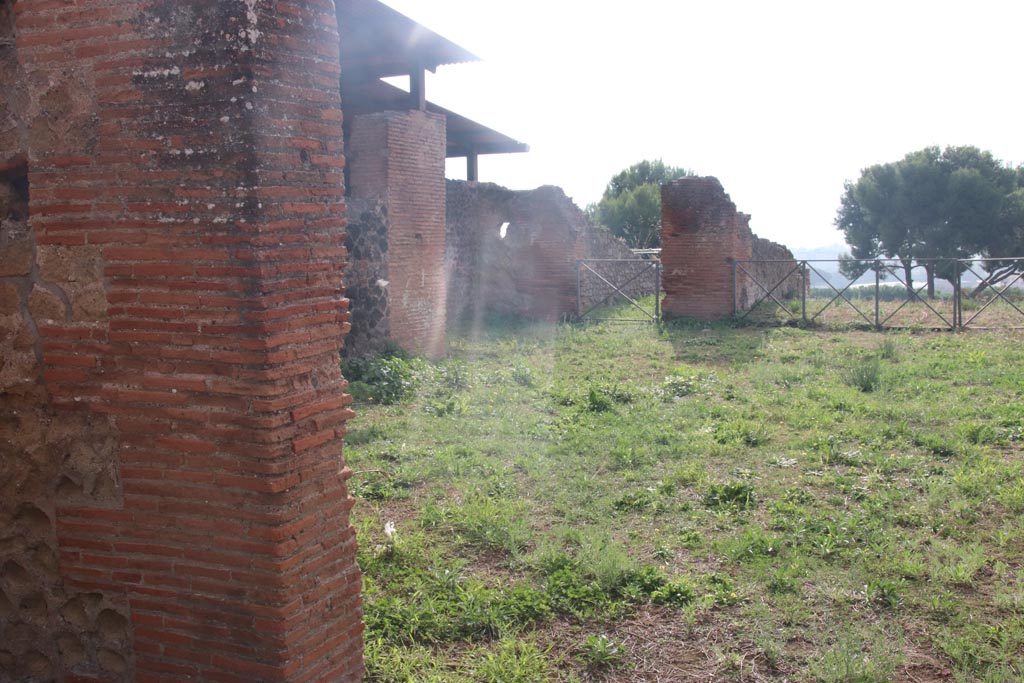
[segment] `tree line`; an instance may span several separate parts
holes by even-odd
[[[875,165],[863,170],[857,180],[846,182],[835,222],[844,235],[851,252],[841,255],[843,274],[854,280],[870,268],[870,259],[883,258],[896,259],[903,268],[905,285],[910,296],[915,292],[912,271],[916,264],[924,268],[929,299],[935,296],[935,278],[952,280],[967,267],[953,259],[998,259],[980,263],[986,274],[975,294],[1021,272],[1022,263],[1005,258],[1024,256],[1024,167],[1013,168],[974,146],[944,148],[932,147],[909,153],[899,161]]]

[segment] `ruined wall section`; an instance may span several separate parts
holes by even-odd
[[[515,313],[526,317],[544,320],[553,320],[574,315],[576,306],[576,288],[575,263],[585,255],[585,235],[589,224],[584,214],[560,188],[553,186],[544,186],[534,190],[517,193],[511,203],[510,224],[505,239],[509,247],[516,252],[513,258],[515,266],[513,309]]]
[[[662,186],[662,245],[664,312],[667,317],[683,316],[709,320],[727,317],[734,313],[734,295],[741,308],[750,305],[764,292],[740,271],[734,280],[732,261],[749,261],[756,257],[789,254],[754,236],[749,227],[750,216],[739,212],[717,179],[712,177],[685,177]],[[796,263],[753,266],[762,282],[776,282]]]
[[[755,235],[752,248],[751,262],[742,265],[749,274],[739,279],[739,290],[737,294],[737,305],[740,310],[748,310],[760,299],[766,295],[765,289],[772,290],[772,296],[781,301],[800,297],[803,280],[794,256],[788,248],[782,245]]]
[[[719,181],[712,177],[685,177],[662,186],[662,261],[664,266],[663,285],[664,292],[663,311],[668,318],[681,316],[716,320],[733,314],[733,268],[730,260],[750,260],[753,247],[753,236],[749,226],[750,215],[739,213]]]
[[[497,184],[448,180],[446,209],[447,235],[445,266],[448,277],[448,312],[452,320],[479,326],[490,312],[511,312],[517,309],[511,304],[516,278],[515,253],[501,235],[501,227],[511,221],[511,203],[516,193]],[[508,298],[508,305],[503,308],[501,302]]]
[[[0,567],[0,672],[17,681],[357,680],[362,672],[359,579],[340,442],[350,413],[336,354],[347,326],[340,270],[345,256],[337,32],[333,2],[211,2],[75,4],[21,1],[17,5],[17,51],[31,95],[26,106],[30,230],[26,241],[5,221],[2,261],[16,264],[1,278],[3,317],[15,319],[0,343],[33,349],[34,366],[22,362],[1,390],[4,493]]]
[[[446,128],[444,116],[420,111],[392,111],[358,116],[353,119],[347,150],[349,161],[350,196],[357,199],[378,199],[385,205],[390,225],[388,232],[388,305],[390,334],[392,341],[412,352],[438,358],[445,353],[447,282],[443,266],[445,257],[445,172]]]
[[[514,191],[492,184],[449,180],[448,185],[448,253],[445,267],[449,275],[449,308],[458,319],[478,321],[487,313],[553,320],[574,314],[576,294],[576,261],[587,253],[586,235],[591,226],[583,213],[559,187],[547,186],[528,191]],[[500,230],[506,222],[507,227],[503,238]]]
[[[350,309],[352,329],[346,338],[343,353],[350,357],[364,357],[378,353],[384,349],[391,336],[389,301],[389,239],[390,224],[385,203],[376,199],[349,199],[347,203],[347,234],[345,243],[348,253],[348,265],[345,272],[346,293],[352,303]]]

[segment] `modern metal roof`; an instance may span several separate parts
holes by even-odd
[[[336,3],[340,37],[341,59],[346,78],[352,82],[404,75],[424,69],[434,72],[439,65],[480,61],[476,55],[376,0],[343,0]]]
[[[431,102],[426,102],[426,111],[446,115],[447,148],[446,156],[450,158],[467,156],[474,154],[516,153],[529,151],[529,146],[483,125]],[[343,80],[342,89],[343,108],[348,116],[395,110],[409,110],[410,93],[382,81],[378,81],[351,84]]]

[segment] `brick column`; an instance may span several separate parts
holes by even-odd
[[[753,236],[749,227],[750,215],[739,213],[718,179],[711,177],[685,177],[662,186],[662,247],[661,258],[663,266],[663,312],[666,317],[691,317],[708,320],[729,317],[733,312],[733,271],[730,259],[749,260],[752,254]]]
[[[101,501],[74,499],[57,508],[62,581],[77,590],[125,597],[131,613],[132,641],[120,681],[351,681],[362,675],[360,585],[340,441],[350,412],[336,353],[348,326],[341,272],[345,255],[338,41],[332,0],[179,0],[175,2],[19,0],[18,49],[33,83],[65,82],[79,108],[92,116],[71,142],[40,127],[29,133],[30,222],[42,262],[71,289],[68,315],[40,325],[45,383],[55,409],[104,416],[117,439],[116,492]],[[115,680],[109,673],[93,677],[67,669],[66,681]]]
[[[407,350],[433,357],[442,356],[445,350],[447,283],[445,271],[446,209],[445,159],[446,131],[444,116],[421,111],[391,112],[355,116],[348,145],[350,188],[352,197],[384,201],[389,223],[387,241],[389,326],[391,339]]]

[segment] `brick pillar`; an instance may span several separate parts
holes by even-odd
[[[72,289],[67,314],[39,325],[46,388],[56,410],[101,416],[111,427],[120,448],[115,461],[118,493],[101,501],[71,500],[56,509],[62,581],[79,591],[125,596],[134,629],[121,681],[353,681],[362,675],[360,589],[341,441],[350,413],[336,354],[348,326],[341,277],[344,231],[338,37],[332,0],[215,0],[62,2],[19,0],[18,51],[33,84],[62,84],[87,123],[68,133],[38,125],[29,135],[30,222],[42,264]],[[70,675],[65,681],[114,680],[113,676]]]
[[[446,131],[444,116],[421,111],[397,112],[393,111],[354,117],[347,150],[351,196],[358,198],[382,200],[385,204],[390,226],[387,239],[388,263],[388,304],[391,339],[407,350],[433,357],[443,355],[445,348],[447,282],[445,273],[446,205],[445,163]]]
[[[739,213],[717,178],[711,177],[685,177],[662,186],[662,247],[661,258],[663,266],[663,312],[666,317],[691,317],[708,320],[725,318],[733,314],[733,270],[730,259],[749,260],[752,254],[753,236],[749,227],[750,215]]]

